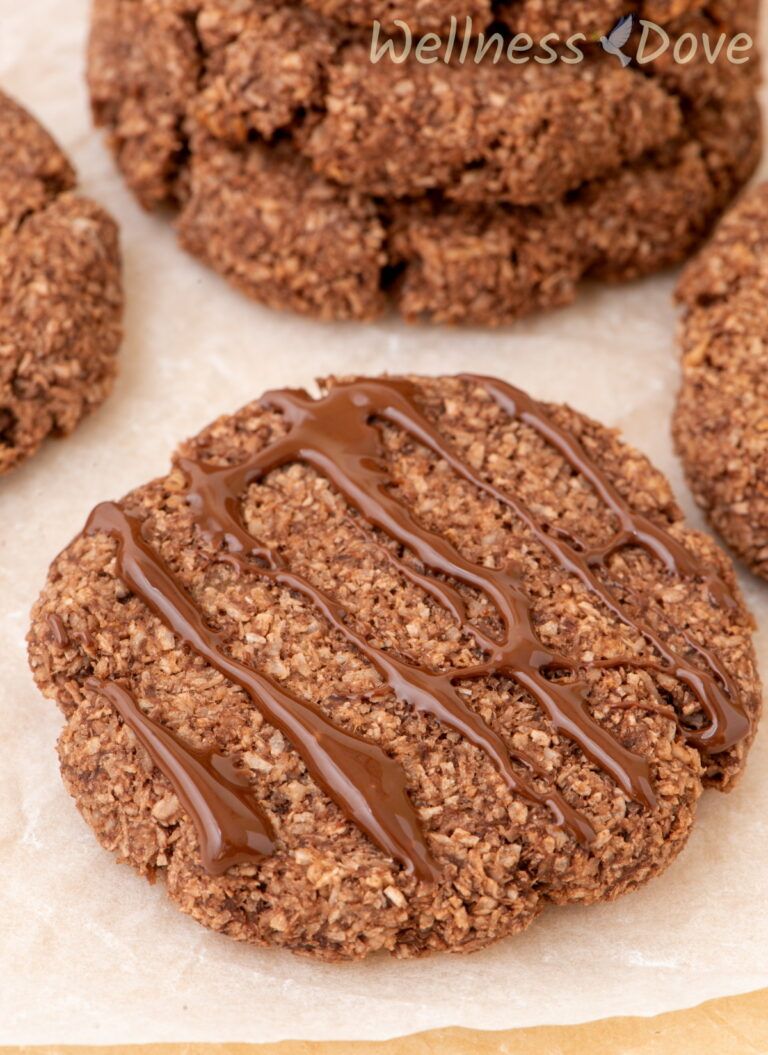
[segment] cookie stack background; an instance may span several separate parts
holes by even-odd
[[[567,303],[583,275],[622,281],[684,259],[758,163],[760,120],[755,98],[758,63],[708,62],[701,44],[691,62],[675,63],[668,49],[656,62],[624,68],[599,42],[628,13],[663,26],[672,43],[687,33],[711,38],[756,32],[757,0],[659,0],[630,4],[613,0],[523,0],[467,3],[306,0],[304,4],[200,0],[95,0],[89,55],[89,83],[95,120],[108,129],[117,162],[138,199],[149,209],[172,205],[182,244],[259,302],[324,318],[372,318],[383,312],[389,298],[407,318],[499,325],[534,309]],[[452,15],[461,27],[471,17],[473,33],[567,37],[583,32],[585,59],[579,63],[437,62],[370,60],[372,22],[398,34],[395,19],[405,22],[415,37],[429,31],[448,38]]]

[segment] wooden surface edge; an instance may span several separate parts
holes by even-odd
[[[55,1045],[0,1046],[0,1055],[689,1055],[766,1055],[768,1051],[768,988],[756,992],[711,1000],[697,1006],[652,1017],[615,1017],[573,1026],[540,1027],[488,1032],[455,1028],[436,1030],[385,1041],[344,1041],[326,1042],[288,1041],[267,1044],[197,1043],[90,1046]]]

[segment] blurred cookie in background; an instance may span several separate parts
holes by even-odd
[[[112,387],[121,337],[122,295],[117,224],[99,205],[75,192],[76,176],[71,164],[45,129],[14,100],[0,92],[0,474],[5,473],[35,452],[47,436],[69,434],[85,414],[101,403]]]
[[[759,64],[754,46],[730,62],[730,43],[756,31],[757,0],[687,0],[630,4],[632,18],[613,0],[588,0],[568,5],[540,0],[469,0],[457,10],[446,2],[363,0],[343,5],[332,0],[271,4],[256,0],[235,5],[218,0],[95,0],[87,72],[95,121],[106,128],[119,168],[145,208],[175,207],[180,243],[257,301],[327,319],[371,319],[393,304],[407,319],[498,324],[572,300],[582,276],[624,281],[686,258],[752,171],[760,155]],[[642,52],[641,18],[658,20],[659,32]],[[699,42],[689,61],[690,39]]]
[[[768,578],[768,184],[762,184],[746,194],[720,223],[711,241],[686,268],[676,292],[685,309],[681,333],[683,378],[674,418],[674,437],[692,491],[711,522],[733,549],[758,574]]]

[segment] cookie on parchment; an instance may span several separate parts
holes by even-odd
[[[468,377],[330,380],[316,399],[297,389],[272,392],[181,445],[169,474],[93,511],[84,530],[55,561],[33,614],[28,650],[36,682],[65,712],[59,751],[63,780],[101,843],[148,878],[163,877],[171,900],[201,922],[234,938],[330,960],[358,958],[380,949],[407,957],[439,950],[470,951],[522,930],[548,904],[613,899],[659,873],[685,845],[703,787],[730,788],[742,770],[761,704],[750,625],[729,561],[711,540],[687,527],[663,476],[612,432],[567,407],[542,405],[502,381]]]
[[[74,193],[76,175],[65,155],[38,122],[9,97],[0,92],[0,475],[34,453],[47,436],[68,434],[85,414],[101,403],[111,389],[121,334],[122,297],[117,225],[99,205]]]
[[[685,269],[676,293],[685,310],[681,333],[683,378],[673,421],[674,437],[693,493],[714,526],[734,550],[757,573],[768,578],[768,184],[762,184],[745,195],[719,224],[711,241]]]
[[[327,318],[370,319],[392,303],[409,319],[497,324],[572,300],[582,276],[625,280],[685,259],[754,168],[760,156],[760,116],[755,94],[760,64],[753,50],[743,63],[708,62],[702,44],[695,59],[682,65],[662,56],[651,64],[623,66],[598,43],[628,8],[611,0],[498,2],[472,0],[456,9],[441,0],[380,0],[228,3],[212,0],[95,0],[90,41],[88,76],[95,121],[106,128],[118,165],[143,206],[176,208],[179,242],[250,296],[270,306]],[[452,18],[472,17],[474,47],[481,33],[505,42],[526,31],[533,38],[582,32],[584,61],[513,64],[506,59],[460,62],[458,43],[449,62],[371,61],[371,20],[406,20],[413,32],[444,31]],[[660,21],[670,41],[707,37],[712,51],[720,35],[755,34],[757,0],[648,0],[631,6],[635,15]]]

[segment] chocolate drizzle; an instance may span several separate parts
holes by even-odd
[[[221,875],[234,865],[261,859],[274,851],[274,836],[271,825],[253,796],[249,781],[234,766],[228,758],[210,749],[198,749],[186,744],[168,730],[144,714],[131,694],[118,683],[89,678],[85,686],[108,700],[116,709],[161,771],[168,778],[193,822],[200,842],[203,865],[210,874]]]
[[[539,524],[522,501],[494,486],[462,459],[418,407],[416,386],[397,378],[340,383],[319,400],[293,389],[268,393],[260,403],[284,416],[289,431],[237,465],[218,467],[183,458],[178,462],[188,481],[187,499],[201,538],[241,573],[267,579],[306,598],[334,628],[370,662],[399,700],[455,729],[489,756],[510,790],[533,803],[548,806],[556,823],[568,828],[583,845],[596,835],[590,824],[546,779],[530,757],[509,747],[462,698],[456,683],[496,675],[504,676],[529,692],[560,734],[572,740],[634,800],[652,809],[656,801],[646,760],[623,747],[589,712],[582,662],[547,649],[538,638],[524,582],[508,568],[488,568],[464,557],[448,540],[422,526],[393,493],[376,419],[393,423],[446,462],[462,478],[512,511],[556,562],[573,575],[618,619],[641,635],[660,658],[617,657],[592,663],[601,667],[636,666],[674,676],[694,694],[708,722],[702,729],[684,730],[691,744],[713,753],[726,750],[749,733],[749,721],[738,701],[738,690],[715,656],[682,634],[688,645],[704,662],[706,671],[673,650],[647,625],[627,610],[618,597],[595,573],[620,547],[639,546],[660,560],[672,574],[703,579],[714,604],[735,605],[726,585],[702,566],[665,529],[630,509],[575,437],[556,426],[540,405],[507,383],[467,375],[463,380],[482,387],[508,415],[537,430],[592,486],[620,524],[608,546],[595,547]],[[436,673],[375,647],[348,623],[342,605],[286,566],[280,555],[249,534],[241,519],[241,504],[247,489],[271,471],[294,462],[304,462],[326,477],[359,517],[410,551],[425,568],[420,572],[381,545],[380,550],[408,580],[424,589],[451,613],[485,656],[478,665]],[[378,747],[337,728],[318,708],[289,694],[267,677],[227,655],[224,638],[207,626],[199,610],[143,536],[141,521],[107,502],[92,513],[85,533],[106,532],[118,541],[117,574],[182,641],[248,694],[267,720],[285,733],[317,782],[374,843],[422,879],[435,879],[439,873],[431,858],[399,766]],[[469,621],[460,591],[438,575],[481,591],[493,604],[503,625],[499,640]]]
[[[405,777],[400,768],[379,747],[337,728],[318,708],[287,693],[269,677],[226,655],[223,636],[207,627],[201,613],[158,556],[142,537],[142,522],[111,503],[101,503],[92,513],[85,528],[86,534],[102,532],[118,541],[117,573],[135,595],[189,647],[232,682],[244,690],[270,723],[282,731],[300,754],[311,775],[378,846],[425,880],[437,876],[414,810],[408,798]]]

